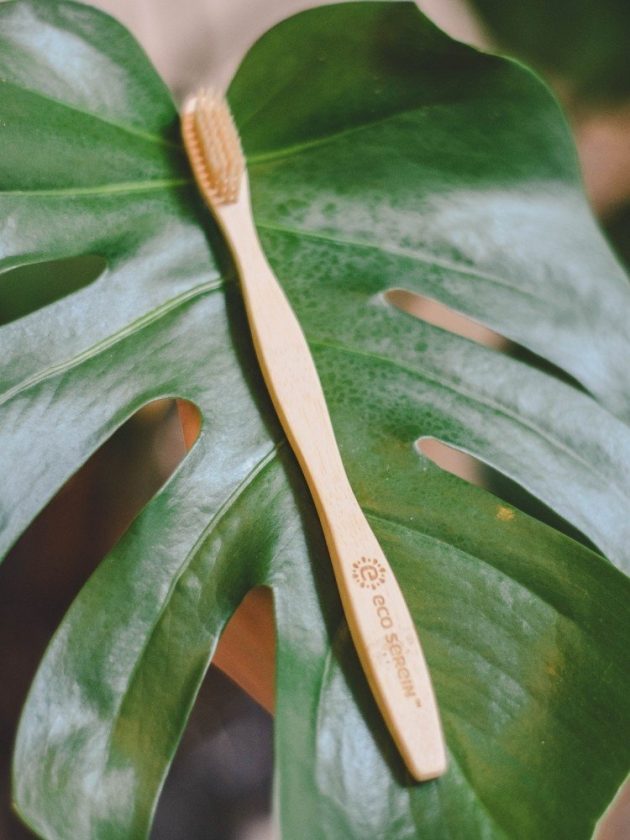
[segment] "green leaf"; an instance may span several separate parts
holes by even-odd
[[[44,838],[142,838],[148,831],[157,796],[222,628],[249,588],[261,583],[273,589],[277,627],[276,803],[284,838],[588,837],[628,767],[628,580],[605,558],[435,467],[413,445],[420,436],[432,436],[471,452],[515,480],[582,531],[615,563],[627,567],[630,436],[627,424],[629,285],[591,217],[580,188],[572,143],[556,104],[537,80],[519,66],[454,44],[407,3],[344,4],[303,13],[272,30],[250,51],[229,92],[248,158],[256,220],[266,251],[301,320],[318,366],[353,487],[399,577],[421,635],[437,691],[450,753],[450,768],[442,780],[411,784],[377,713],[347,635],[321,531],[305,485],[276,420],[255,362],[237,283],[213,223],[194,192],[176,137],[177,117],[167,92],[127,32],[89,7],[48,0],[11,0],[0,5],[0,269],[84,255],[103,256],[109,267],[97,280],[1,328],[0,472],[3,551],[7,549],[68,477],[140,406],[161,395],[194,400],[204,416],[200,438],[172,478],[143,511],[79,594],[49,646],[23,711],[14,762],[15,800],[22,817]],[[389,305],[383,293],[396,286],[437,299],[523,344],[575,377],[577,386],[418,320]]]
[[[472,0],[472,4],[501,48],[533,65],[544,73],[553,75],[587,99],[625,99],[630,93],[630,78],[628,72],[627,46],[630,35],[630,7],[625,0],[607,0],[595,3],[591,0],[556,0],[552,3],[537,0]]]

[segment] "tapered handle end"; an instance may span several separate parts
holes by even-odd
[[[346,517],[345,530],[333,537],[332,528],[327,534],[344,607],[355,646],[373,694],[393,739],[410,774],[416,781],[426,781],[440,776],[447,770],[447,755],[438,708],[428,669],[413,620],[392,570],[366,520],[357,513],[356,517]],[[345,540],[350,530],[353,538]]]

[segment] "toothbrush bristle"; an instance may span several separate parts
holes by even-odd
[[[233,203],[238,199],[245,163],[238,133],[227,103],[223,96],[211,90],[202,90],[187,101],[182,119],[182,132],[192,165],[201,188],[218,204]]]

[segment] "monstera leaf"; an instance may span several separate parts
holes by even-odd
[[[106,15],[58,0],[12,0],[0,4],[0,266],[10,286],[14,267],[86,256],[107,268],[85,285],[70,276],[67,294],[2,327],[2,544],[6,551],[67,478],[139,407],[160,395],[183,397],[198,405],[204,421],[195,447],[83,588],[49,646],[24,709],[15,751],[15,802],[24,819],[44,838],[139,838],[147,834],[158,793],[220,633],[240,600],[257,583],[273,589],[277,632],[276,803],[285,838],[587,837],[628,767],[628,581],[615,565],[628,564],[630,287],[585,206],[567,127],[547,90],[523,68],[452,43],[407,3],[371,3],[325,7],[293,18],[268,33],[249,53],[228,92],[250,167],[255,215],[265,249],[303,324],[321,376],[352,485],[400,579],[424,643],[443,717],[451,764],[443,779],[420,785],[410,782],[379,718],[351,647],[314,508],[273,413],[253,355],[236,278],[214,225],[195,193],[177,136],[177,115],[168,93],[131,37]],[[606,558],[436,467],[414,445],[428,435],[468,451],[512,478],[584,533]],[[492,327],[570,374],[570,382],[425,323],[395,308],[386,292],[396,287],[434,298]]]

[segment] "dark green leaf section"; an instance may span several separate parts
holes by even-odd
[[[394,4],[378,5],[367,12],[358,4],[349,4],[343,54],[349,65],[364,62],[365,76],[359,81],[340,65],[338,34],[323,25],[315,40],[304,36],[297,17],[270,32],[246,62],[231,89],[232,103],[242,122],[245,148],[250,158],[258,223],[374,249],[375,253],[410,258],[397,263],[396,286],[414,283],[416,289],[480,320],[566,370],[614,411],[628,418],[628,372],[624,363],[630,342],[625,314],[629,295],[627,280],[597,231],[582,191],[572,141],[556,102],[522,67],[477,54],[448,40],[430,24],[418,25],[414,10]],[[274,57],[287,43],[314,65],[332,65],[340,72],[303,73],[282,87],[283,68]],[[305,142],[310,126],[305,110],[322,100],[319,129]],[[367,15],[373,18],[371,59],[365,59],[364,29],[357,23]],[[334,74],[335,108],[326,107]],[[268,107],[256,111],[273,90],[277,91]],[[256,60],[257,73],[247,72],[249,62]],[[397,108],[388,102],[390,91]],[[325,15],[311,12],[312,20]]]
[[[628,42],[630,38],[630,7],[625,0],[557,0],[553,3],[537,0],[473,0],[473,5],[479,12],[484,23],[503,49],[521,58],[546,73],[550,73],[577,89],[578,93],[592,99],[621,99],[630,95],[630,77],[628,59]]]
[[[475,52],[449,41],[408,6],[350,4],[344,8],[347,30],[341,61],[339,35],[323,11],[308,14],[317,37],[311,37],[298,16],[269,32],[245,62],[230,91],[250,162],[257,222],[271,260],[304,324],[332,403],[345,400],[338,423],[357,424],[352,408],[360,404],[363,422],[369,422],[374,402],[388,403],[388,423],[403,423],[409,436],[431,435],[470,451],[520,483],[571,522],[620,564],[627,564],[628,428],[594,401],[530,367],[508,361],[456,337],[441,335],[386,306],[382,296],[390,288],[404,288],[436,299],[480,321],[564,369],[622,419],[629,417],[629,284],[593,221],[581,189],[572,143],[555,101],[523,68]],[[274,59],[288,42],[293,45],[295,58],[324,69],[319,73],[297,74],[291,84],[282,84],[284,68]],[[317,134],[310,124],[321,114]],[[327,104],[334,88],[335,106]]]
[[[441,706],[451,757],[450,771],[436,783],[411,785],[374,708],[347,635],[318,522],[298,469],[281,435],[256,367],[238,292],[210,219],[200,208],[175,141],[176,116],[167,92],[131,38],[105,15],[71,3],[13,0],[0,6],[0,271],[39,261],[100,254],[109,267],[96,281],[2,328],[0,419],[3,552],[78,466],[140,406],[161,395],[178,395],[198,404],[204,424],[194,449],[83,588],[50,645],[25,706],[15,753],[15,798],[21,814],[40,835],[52,840],[141,838],[147,834],[160,787],[221,630],[246,591],[260,583],[273,588],[277,623],[277,804],[284,838],[587,838],[628,768],[628,580],[605,559],[431,465],[413,446],[418,437],[429,434],[472,452],[522,484],[589,536],[615,563],[627,562],[630,441],[627,425],[628,283],[589,216],[577,179],[574,153],[557,107],[532,76],[515,65],[475,53],[449,41],[406,3],[347,4],[302,14],[268,33],[249,55],[229,92],[249,158],[256,217],[265,248],[301,319],[317,361],[352,484],[399,577],[423,640]],[[572,374],[594,398],[530,367],[411,318],[385,302],[384,292],[397,286],[434,297],[514,338]]]

